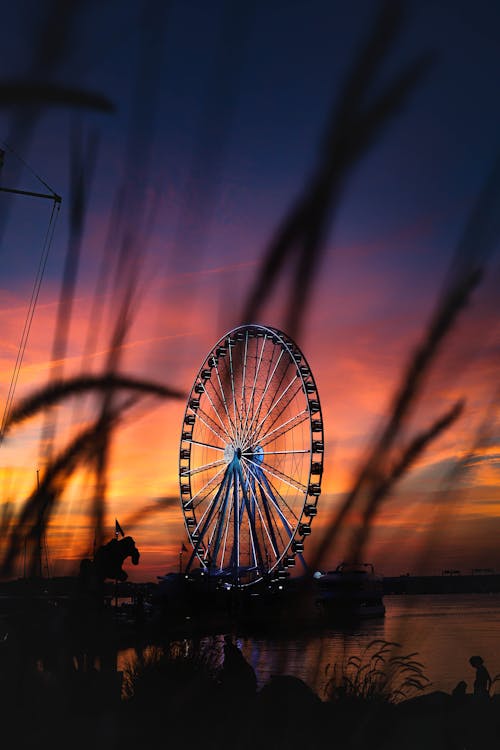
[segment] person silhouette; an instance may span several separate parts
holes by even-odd
[[[245,659],[238,646],[234,644],[231,636],[227,635],[224,638],[224,658],[220,678],[221,685],[228,692],[234,696],[238,695],[255,696],[257,688],[257,681],[255,673],[252,667]]]
[[[474,683],[474,697],[484,698],[489,697],[490,690],[492,681],[481,656],[473,656],[468,660],[472,667],[476,669],[476,677]]]

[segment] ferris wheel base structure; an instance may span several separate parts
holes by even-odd
[[[186,530],[192,549],[186,570],[188,575],[198,561],[203,573],[227,588],[248,586],[262,582],[286,579],[298,556],[302,556],[306,539],[311,534],[313,518],[317,515],[323,470],[324,436],[320,400],[311,368],[297,345],[283,331],[255,324],[236,327],[224,335],[206,356],[194,380],[185,410],[180,441],[179,464],[180,497]]]

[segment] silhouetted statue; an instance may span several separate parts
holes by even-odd
[[[103,583],[105,579],[111,579],[121,581],[127,580],[128,575],[123,569],[124,561],[131,556],[133,566],[139,564],[140,554],[132,537],[128,536],[120,540],[114,539],[99,548],[96,553],[93,561],[87,558],[82,560],[80,564],[80,578],[90,584],[89,588],[94,588],[94,584],[98,584]]]
[[[114,539],[99,548],[95,554],[94,560],[84,559],[80,562],[79,583],[79,594],[80,606],[84,609],[99,609],[103,606],[104,590],[104,580],[109,579],[124,581],[128,578],[128,574],[123,570],[124,561],[130,556],[134,565],[139,563],[140,554],[132,537],[128,536],[120,540]]]
[[[105,579],[124,581],[129,577],[122,567],[126,559],[130,556],[134,565],[138,564],[140,555],[133,538],[129,536],[120,540],[114,539],[99,548],[95,554],[94,560],[83,559],[80,564],[77,594],[71,605],[70,625],[73,654],[73,663],[77,672],[91,676],[95,673],[94,665],[97,660],[100,664],[100,673],[116,673],[116,642],[113,635],[113,624],[111,614],[104,606]],[[88,692],[89,686],[86,682],[81,684],[90,695],[92,691]],[[116,691],[112,686],[109,695],[116,696]],[[105,678],[99,678],[103,685]],[[97,699],[94,695],[91,700]]]
[[[482,657],[478,656],[473,656],[469,659],[469,663],[476,669],[476,677],[474,683],[474,697],[485,698],[489,697],[489,693],[491,686],[491,678],[484,664]]]
[[[127,536],[120,540],[114,539],[99,548],[96,553],[94,559],[94,566],[96,567],[97,573],[103,580],[107,578],[122,581],[127,580],[128,575],[123,569],[123,564],[126,558],[131,557],[133,566],[139,564],[140,554],[132,537]]]

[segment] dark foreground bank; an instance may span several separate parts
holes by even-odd
[[[213,652],[179,643],[137,651],[137,659],[123,672],[116,672],[116,665],[103,659],[103,649],[97,659],[90,648],[62,662],[55,637],[52,661],[46,656],[42,665],[24,642],[22,654],[6,647],[2,652],[1,677],[2,739],[18,748],[95,748],[99,750],[154,748],[233,749],[322,748],[403,750],[469,750],[500,746],[500,696],[475,696],[459,691],[454,694],[435,692],[404,699],[413,681],[416,691],[425,685],[425,679],[416,662],[404,656],[395,669],[394,657],[384,659],[388,645],[378,641],[369,661],[339,665],[330,673],[323,700],[297,677],[275,676],[258,691],[254,672],[230,638],[226,638],[222,666]]]
[[[287,675],[287,663],[258,690],[255,673],[230,637],[204,638],[205,631],[187,627],[183,617],[183,632],[166,635],[163,619],[148,624],[144,607],[132,612],[132,626],[116,618],[117,610],[82,596],[12,595],[0,623],[0,707],[1,735],[8,748],[86,748],[127,750],[134,748],[202,748],[207,750],[284,748],[401,749],[473,750],[500,746],[500,697],[466,695],[463,686],[453,694],[432,692],[417,654],[402,655],[397,646],[377,637],[360,655],[346,654],[342,663],[332,665],[324,677],[325,690],[318,695],[301,680]],[[125,643],[135,655],[127,668],[118,670],[118,653]],[[205,598],[197,597],[194,604],[204,611]],[[241,632],[237,625],[216,632]],[[223,620],[231,624],[239,608]],[[479,685],[481,670],[477,667],[475,685]],[[282,620],[274,621],[273,632],[280,628]],[[259,608],[261,616],[276,609]]]

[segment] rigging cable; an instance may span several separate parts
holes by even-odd
[[[16,387],[30,332],[34,314],[47,261],[53,239],[60,208],[60,198],[54,193],[52,209],[48,226],[43,244],[42,249],[24,325],[19,345],[15,364],[10,383],[0,428],[0,446],[3,441],[6,427],[11,413]],[[44,185],[48,187],[44,181],[39,178]]]
[[[57,194],[46,182],[39,174],[35,172],[33,168],[8,144],[4,141],[0,141],[0,145],[8,150],[13,156],[17,158],[26,169],[51,193],[54,199],[59,198]]]

